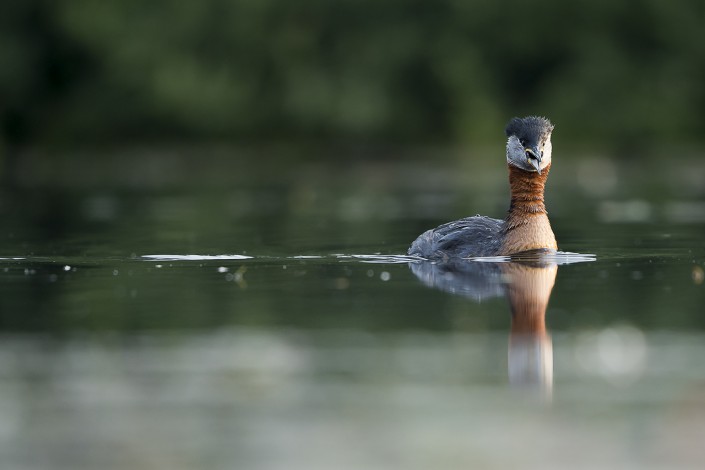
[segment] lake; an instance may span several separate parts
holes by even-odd
[[[409,243],[423,231],[446,221],[477,213],[502,218],[509,203],[504,161],[476,160],[471,150],[346,150],[346,157],[312,159],[288,154],[286,148],[236,150],[221,148],[76,153],[66,156],[25,155],[18,165],[16,178],[0,195],[4,221],[0,244],[0,462],[3,468],[32,469],[145,468],[350,469],[429,468],[700,468],[705,457],[700,437],[705,426],[705,164],[699,155],[674,164],[593,156],[554,163],[545,200],[561,253],[557,257],[469,261],[451,269],[404,256]]]

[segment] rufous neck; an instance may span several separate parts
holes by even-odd
[[[511,200],[509,212],[509,218],[514,214],[546,214],[546,209],[544,203],[544,190],[550,167],[550,163],[541,173],[525,171],[508,164],[509,170],[509,177],[511,192]]]

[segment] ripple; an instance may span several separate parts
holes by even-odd
[[[252,256],[231,254],[215,255],[205,255],[191,254],[183,255],[165,254],[163,255],[142,255],[141,257],[148,260],[165,261],[195,261],[218,260],[239,260],[252,259]]]
[[[364,263],[381,264],[401,264],[419,261],[423,259],[415,256],[401,255],[390,255],[368,254],[335,254],[334,257],[343,260],[357,260]]]
[[[154,261],[209,261],[220,260],[224,261],[231,260],[267,259],[271,261],[278,259],[282,261],[295,259],[300,261],[333,259],[341,261],[354,261],[372,264],[401,264],[415,262],[429,261],[422,257],[397,254],[384,255],[380,254],[352,254],[337,253],[329,255],[293,255],[280,258],[264,256],[254,256],[234,254],[211,255],[189,254],[164,254],[142,255],[142,259]],[[560,264],[566,264],[595,261],[597,256],[593,254],[583,254],[567,252],[556,252],[552,253],[540,252],[526,252],[519,255],[466,258],[470,261],[495,263],[516,262],[536,262]]]

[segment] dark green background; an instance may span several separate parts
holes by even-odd
[[[337,143],[496,143],[506,120],[513,115],[542,114],[554,119],[563,141],[583,148],[613,151],[620,156],[640,154],[656,145],[702,143],[705,121],[705,6],[697,0],[675,2],[598,0],[563,2],[554,0],[526,1],[314,0],[212,0],[203,2],[115,0],[6,0],[0,15],[0,139],[10,151],[31,143],[46,148],[183,141]]]

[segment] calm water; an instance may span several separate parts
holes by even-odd
[[[705,425],[705,244],[705,166],[688,161],[660,173],[596,158],[556,167],[549,180],[547,203],[561,250],[580,254],[552,258],[471,262],[450,269],[403,257],[408,243],[423,230],[441,222],[477,212],[501,217],[507,205],[504,168],[431,166],[419,159],[403,164],[361,162],[345,166],[258,164],[256,158],[214,153],[194,164],[188,157],[124,156],[98,164],[89,156],[72,158],[43,174],[31,158],[20,167],[18,187],[1,195],[4,222],[0,247],[0,462],[3,468],[216,468],[289,469],[372,468],[701,468],[705,455],[699,438]]]

